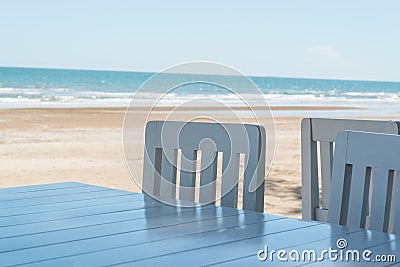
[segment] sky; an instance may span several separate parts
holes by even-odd
[[[248,75],[293,77],[392,81],[400,81],[400,1],[396,0],[338,0],[332,1],[310,0],[266,0],[262,1],[214,0],[193,1],[163,0],[145,0],[141,1],[111,0],[0,0],[0,66],[111,70],[145,71],[158,72],[172,65],[193,61],[210,61],[229,65]]]

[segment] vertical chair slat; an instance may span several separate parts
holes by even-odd
[[[202,150],[201,161],[200,184],[200,194],[199,199],[200,203],[214,203],[216,196],[216,186],[217,168],[218,152],[211,150]]]
[[[230,156],[229,153],[224,153],[223,156],[222,170],[221,199],[221,205],[236,208],[238,199],[238,181],[239,175],[240,153],[233,153]]]
[[[195,199],[195,193],[196,175],[197,151],[195,150],[190,152],[185,150],[185,148],[181,148],[182,150],[180,180],[179,195],[179,199],[183,200],[194,201]],[[186,159],[185,161],[184,156]]]
[[[343,191],[341,207],[340,221],[338,222],[342,225],[345,225],[347,222],[348,212],[349,208],[350,192],[351,187],[352,169],[353,166],[349,164],[346,164],[345,169],[345,173],[343,187]]]
[[[145,135],[144,158],[143,167],[143,171],[142,192],[149,194],[154,194],[155,168],[156,156],[156,150],[157,122],[149,122],[146,126]]]
[[[397,205],[396,206],[398,194],[399,173],[399,171],[398,170],[393,172],[393,184],[392,189],[393,189],[391,201],[390,213],[389,228],[388,232],[393,232],[394,230],[395,217]]]
[[[319,205],[319,195],[318,176],[317,153],[317,142],[313,141],[312,136],[312,132],[311,119],[303,119],[301,126],[301,143],[302,165],[302,218],[308,220],[315,220],[315,210]]]
[[[257,179],[257,166],[258,156],[259,156],[256,152],[245,156],[249,159],[244,162],[247,163],[243,176],[243,209],[251,210],[255,210],[256,209],[255,204],[256,206],[256,192],[249,192],[250,186],[250,182],[253,178]]]
[[[355,227],[365,227],[365,221],[367,210],[366,208],[368,204],[367,204],[369,188],[369,175],[367,175],[367,170],[366,166],[362,165],[353,165],[352,176],[350,191],[349,206],[347,220],[347,225]]]
[[[257,168],[257,184],[258,186],[255,192],[256,197],[255,206],[255,211],[262,212],[264,212],[264,199],[265,185],[266,171],[265,166],[266,156],[266,132],[264,128],[262,127],[258,127],[258,129],[260,133],[259,137],[259,141],[257,149],[258,149],[259,158]],[[249,204],[246,200],[246,198],[244,198],[244,205],[245,209],[248,209],[247,206]],[[254,190],[254,186],[255,185],[250,182],[250,189]]]
[[[346,158],[347,140],[348,132],[341,132],[338,136],[336,145],[335,156],[335,160],[333,164],[332,177],[337,178],[332,180],[331,188],[335,188],[335,194],[330,194],[330,203],[335,203],[335,205],[330,208],[328,214],[328,221],[332,223],[339,224],[341,219],[342,215],[343,190],[345,186],[346,162]]]
[[[325,141],[321,141],[320,144],[320,151],[321,169],[321,173],[322,195],[322,208],[324,208],[328,209],[329,205],[329,197],[330,193],[332,168],[333,156],[333,143],[331,142]]]
[[[360,226],[361,228],[365,228],[369,227],[369,221],[370,215],[369,217],[370,205],[370,199],[371,185],[372,169],[371,167],[367,167],[365,176],[364,191],[363,197],[364,197],[362,209],[362,214]]]
[[[386,197],[385,210],[383,231],[386,232],[390,231],[389,230],[390,222],[390,212],[392,211],[392,207],[391,207],[393,202],[391,201],[393,200],[392,196],[393,192],[394,172],[393,170],[389,170],[388,177],[387,192]]]
[[[166,198],[175,198],[176,192],[176,186],[177,164],[177,159],[178,149],[163,149],[162,154],[161,172],[160,191],[160,196]]]
[[[370,220],[370,224],[369,228],[373,230],[383,231],[384,227],[385,215],[386,200],[388,185],[388,170],[383,168],[373,168],[373,189],[371,203]]]
[[[155,153],[155,159],[154,163],[155,167],[154,182],[154,187],[153,192],[155,196],[160,196],[161,175],[162,159],[162,149],[160,148],[156,148]]]
[[[263,212],[264,208],[265,166],[260,162],[265,162],[265,132],[263,128],[258,128],[258,141],[254,139],[250,146],[250,153],[244,157],[247,157],[246,163],[243,180],[243,210],[253,210]],[[255,191],[254,188],[258,185],[259,185]],[[255,136],[257,134],[252,134]]]
[[[398,177],[395,189],[395,195],[394,193],[395,199],[394,197],[395,201],[393,204],[393,207],[395,208],[392,209],[394,213],[393,220],[392,232],[395,234],[400,234],[400,180],[399,182],[400,177]]]

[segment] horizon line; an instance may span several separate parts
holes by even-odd
[[[110,72],[141,73],[157,74],[159,72],[144,70],[138,71],[140,70],[130,70],[122,69],[118,70],[114,69],[102,69],[80,68],[58,67],[48,67],[26,66],[0,66],[0,68],[30,69],[55,70],[78,71],[89,71]],[[245,74],[246,77],[261,78],[271,78],[294,79],[314,80],[337,81],[363,82],[400,83],[400,81],[390,80],[365,79],[365,80],[361,79],[353,78],[355,79],[333,78],[309,77],[291,76],[293,77],[287,76],[263,75],[249,75]],[[166,74],[194,75],[204,75],[227,76],[235,76],[233,75],[227,75],[204,73],[188,73],[170,72],[166,72]]]

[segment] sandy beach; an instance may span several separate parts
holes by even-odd
[[[73,108],[69,109],[0,109],[0,155],[1,159],[0,170],[1,175],[0,187],[7,187],[68,181],[73,181],[138,192],[138,188],[131,178],[124,161],[122,139],[122,128],[125,109],[121,108]],[[276,154],[274,162],[266,183],[266,193],[265,212],[294,217],[301,217],[301,181],[300,138],[300,116],[275,117],[276,131]],[[298,107],[302,110],[315,110],[319,107]],[[139,168],[143,159],[137,159]],[[331,111],[342,107],[329,107]],[[276,110],[285,110],[285,107],[277,107]],[[138,127],[138,134],[142,133],[143,129]]]

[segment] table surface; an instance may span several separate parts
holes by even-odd
[[[122,266],[189,266],[216,265],[224,266],[275,265],[291,266],[296,265],[312,265],[319,266],[322,262],[294,261],[283,262],[277,259],[276,254],[264,261],[258,260],[257,253],[268,245],[268,250],[284,250],[289,254],[293,250],[298,250],[300,255],[304,250],[315,250],[318,256],[322,250],[331,248],[338,250],[336,241],[340,238],[346,239],[348,245],[346,249],[372,250],[372,258],[376,255],[395,255],[397,262],[400,262],[400,236],[284,217],[210,205],[185,208],[169,206],[141,194],[72,182],[0,189],[0,266],[101,266],[117,265]],[[366,266],[370,264],[381,266],[393,264],[393,262],[371,262],[367,265],[362,261],[346,263],[350,265]],[[323,265],[343,265],[343,262],[324,259]]]

